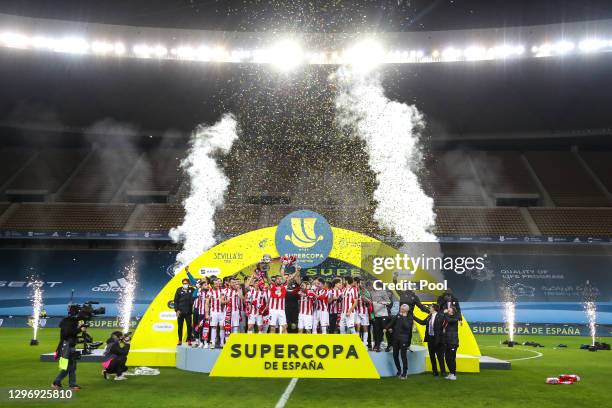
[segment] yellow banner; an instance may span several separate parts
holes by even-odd
[[[237,333],[231,334],[209,376],[240,377],[338,378],[362,378],[379,379],[379,375],[365,347],[357,335],[319,334],[308,335],[304,334],[254,334]]]

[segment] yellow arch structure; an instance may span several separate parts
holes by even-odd
[[[185,273],[179,273],[168,282],[151,303],[141,320],[133,336],[129,360],[129,365],[175,366],[176,330],[176,317],[169,305],[182,279],[186,277]],[[251,267],[261,260],[262,255],[266,253],[275,258],[280,256],[275,245],[275,235],[277,227],[269,227],[249,232],[225,241],[210,249],[190,263],[189,267],[196,278],[200,276],[200,269],[216,270],[219,277],[232,275]],[[350,230],[332,227],[333,243],[329,257],[357,266],[371,274],[373,273],[362,261],[362,247],[364,243],[373,248],[377,256],[395,256],[399,251],[376,239]],[[480,349],[468,324],[465,320],[459,330],[460,343],[459,354],[475,357],[480,356]],[[416,280],[423,279],[433,280],[426,271],[419,269],[412,278]],[[461,369],[462,361],[458,358],[458,371],[479,371],[472,360],[469,367]],[[390,271],[376,276],[384,282],[392,282],[392,277]],[[417,325],[421,338],[424,333],[423,326]]]

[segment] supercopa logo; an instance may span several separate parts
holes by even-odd
[[[325,218],[318,213],[308,210],[299,210],[291,213],[284,217],[280,222],[277,229],[275,237],[275,244],[279,254],[287,254],[296,256],[299,264],[303,267],[314,267],[322,263],[328,256],[331,250],[333,241],[333,236],[331,227]]]

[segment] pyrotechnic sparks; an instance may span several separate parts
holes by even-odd
[[[506,323],[510,342],[514,342],[515,322],[515,305],[514,301],[505,301],[504,304],[504,319]]]
[[[132,259],[129,264],[123,268],[122,285],[119,295],[118,303],[119,303],[118,309],[119,313],[119,323],[124,333],[129,332],[131,319],[135,297],[135,292],[137,284],[137,263],[135,259]]]
[[[38,280],[34,280],[31,284],[32,292],[31,298],[33,309],[32,315],[33,319],[32,318],[33,335],[32,342],[36,342],[37,338],[37,334],[40,322],[40,316],[43,306],[43,282]]]
[[[341,68],[337,74],[340,89],[336,99],[337,118],[341,126],[353,129],[356,135],[365,141],[370,166],[376,175],[378,184],[374,193],[374,199],[378,203],[373,217],[382,227],[395,232],[406,242],[434,242],[437,238],[430,232],[435,220],[432,199],[423,192],[416,174],[422,163],[419,145],[419,133],[424,125],[422,114],[413,106],[390,100],[386,97],[378,74],[361,74],[352,69]]]
[[[216,209],[222,207],[224,202],[224,195],[229,182],[222,168],[218,166],[214,156],[218,154],[227,154],[238,137],[236,120],[232,114],[226,114],[214,126],[201,126],[193,133],[190,150],[188,155],[182,164],[190,178],[190,196],[184,201],[185,215],[183,224],[171,230],[170,235],[174,242],[183,242],[183,248],[177,256],[178,265],[182,268],[206,250],[214,245],[215,241],[214,234],[215,230],[214,215]]]
[[[595,304],[596,296],[596,289],[589,283],[591,282],[587,280],[583,290],[583,308],[586,315],[589,328],[590,334],[592,341],[592,346],[595,346],[596,334],[596,302]]]

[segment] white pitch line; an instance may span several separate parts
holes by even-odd
[[[504,360],[507,361],[518,361],[532,359],[539,358],[543,356],[543,353],[538,352],[538,351],[526,349],[524,348],[513,348],[514,350],[525,351],[530,352],[536,354],[535,356],[520,358]],[[492,345],[490,346],[483,346],[480,348],[489,348],[508,349],[505,347],[504,347]]]
[[[530,352],[536,354],[535,356],[520,358],[506,360],[509,361],[516,361],[532,359],[538,358],[543,356],[543,353],[538,352],[533,350],[523,349],[516,349],[519,350]]]
[[[290,382],[279,400],[276,405],[275,408],[284,408],[286,404],[298,381],[298,378],[292,378]]]

